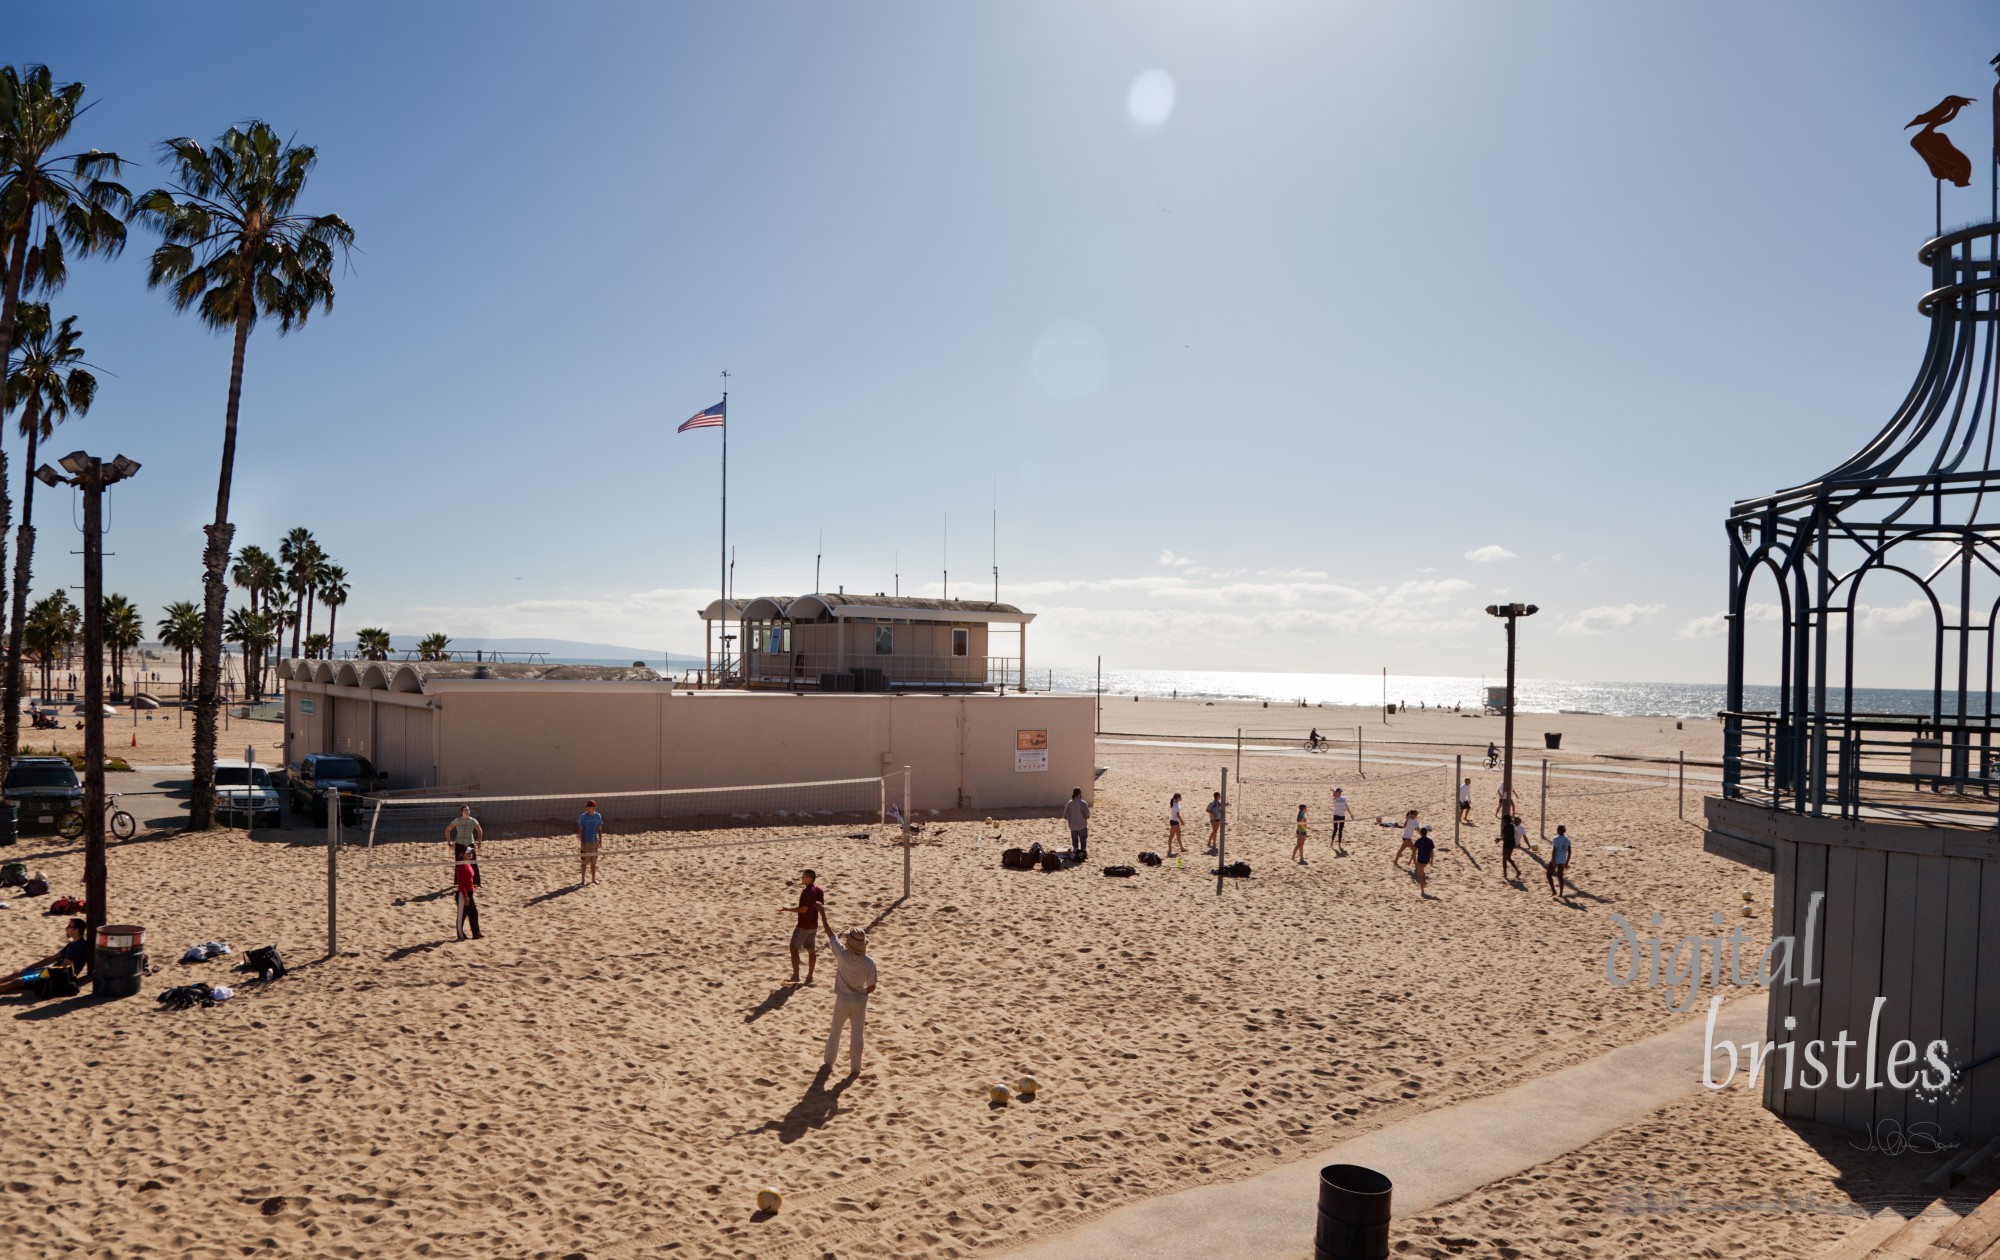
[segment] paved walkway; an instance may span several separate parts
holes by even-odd
[[[1567,1153],[1701,1088],[1700,1069],[1706,1004],[1701,1019],[1492,1096],[1434,1110],[1371,1132],[1326,1152],[1238,1182],[1205,1186],[1123,1206],[1061,1235],[1004,1254],[1015,1260],[1297,1260],[1311,1256],[1320,1167],[1333,1163],[1356,1163],[1381,1171],[1394,1181],[1393,1210],[1399,1218],[1419,1213]],[[1718,1019],[1716,1041],[1762,1040],[1767,1000],[1761,990],[1726,1004]]]

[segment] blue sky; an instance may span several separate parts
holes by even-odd
[[[249,24],[234,5],[38,5],[14,14],[12,52],[91,88],[76,140],[134,157],[133,188],[162,183],[155,143],[260,116],[322,152],[304,207],[346,215],[360,244],[333,311],[287,339],[261,326],[250,346],[233,514],[242,543],[309,526],[354,582],[341,627],[577,639],[699,651],[695,607],[717,587],[717,434],[673,432],[731,376],[731,528],[738,595],[807,591],[822,528],[825,587],[935,593],[948,562],[954,595],[991,595],[991,513],[998,504],[1001,595],[1034,611],[1033,663],[1476,675],[1497,661],[1500,635],[1479,609],[1501,595],[1544,606],[1522,644],[1525,674],[1592,679],[1719,680],[1726,505],[1829,469],[1884,422],[1917,368],[1932,186],[1901,125],[1948,93],[1987,96],[2000,25],[1983,5],[1470,4],[518,5],[268,6]],[[142,284],[150,238],[139,228],[122,259],[78,264],[56,308],[77,315],[103,377],[97,409],[52,443],[139,458],[145,471],[117,493],[107,583],[148,607],[199,594],[200,527],[212,507],[229,347]],[[64,493],[44,497],[37,592],[78,580]],[[1983,105],[1946,130],[1976,159],[1991,141]],[[1946,198],[1948,223],[1984,217],[1983,178]]]

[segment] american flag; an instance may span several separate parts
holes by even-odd
[[[698,413],[679,426],[676,432],[685,432],[693,429],[724,426],[726,402],[720,402]]]

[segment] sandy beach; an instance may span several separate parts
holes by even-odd
[[[111,920],[145,923],[156,972],[139,999],[0,1005],[15,1032],[0,1055],[11,1080],[42,1082],[47,1104],[15,1125],[8,1189],[38,1224],[41,1254],[899,1257],[994,1255],[1154,1194],[1247,1176],[1413,1114],[1491,1093],[1675,1025],[1661,991],[1605,983],[1610,913],[1665,916],[1665,933],[1704,932],[1718,911],[1761,947],[1768,930],[1768,881],[1703,852],[1695,824],[1679,820],[1667,760],[1713,760],[1716,724],[1578,716],[1521,719],[1521,732],[1563,731],[1548,815],[1577,836],[1572,898],[1552,899],[1534,862],[1521,882],[1501,880],[1490,815],[1498,775],[1474,768],[1475,822],[1452,838],[1449,759],[1498,737],[1499,719],[1162,702],[1108,698],[1099,750],[1091,868],[1050,874],[1001,870],[1000,849],[1063,835],[1051,818],[944,819],[913,853],[914,895],[901,904],[902,851],[878,828],[864,841],[778,831],[702,832],[625,854],[613,811],[600,886],[578,888],[572,860],[487,864],[484,941],[452,941],[448,868],[368,870],[358,850],[343,854],[339,956],[323,960],[326,853],[315,831],[148,833],[110,850]],[[1851,1219],[1787,1212],[1679,1217],[1670,1230],[1635,1229],[1616,1196],[1648,1166],[1728,1168],[1730,1194],[1843,1199],[1918,1180],[1936,1162],[1885,1159],[1864,1185],[1736,1092],[1695,1094],[1559,1177],[1561,1194],[1529,1178],[1398,1225],[1399,1255],[1806,1255]],[[787,906],[804,866],[817,868],[837,927],[866,926],[881,975],[859,1079],[814,1081],[832,1003],[828,960],[811,986],[787,987]],[[1193,824],[1194,859],[1108,880],[1095,867],[1164,848],[1166,800],[1181,791],[1191,820],[1235,757],[1234,730],[1254,726],[1228,844],[1256,873],[1217,889]],[[208,939],[281,947],[295,972],[212,1009],[163,1012],[152,997],[172,983],[231,980],[229,959],[181,967],[182,949]],[[1396,834],[1371,822],[1412,806],[1440,827],[1430,900],[1392,863]],[[0,917],[0,956],[16,967],[60,944],[60,922],[13,896]],[[77,846],[36,836],[14,851],[65,892],[81,891]],[[1282,742],[1294,728],[1348,736],[1366,723],[1362,778],[1345,751],[1315,755]],[[1326,793],[1336,783],[1357,802],[1343,857],[1326,842]],[[176,765],[170,722],[141,723],[139,764]],[[985,1086],[1029,1071],[1045,1083],[1034,1100],[991,1106]],[[1289,862],[1292,812],[1305,801],[1314,831],[1306,866]],[[757,1214],[753,1196],[767,1183],[786,1195],[776,1215]]]

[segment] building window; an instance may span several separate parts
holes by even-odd
[[[952,632],[952,656],[957,657],[965,657],[969,655],[969,630],[962,628],[954,628]]]
[[[891,654],[893,650],[893,627],[889,625],[880,625],[876,627],[875,644],[875,653],[881,655]]]

